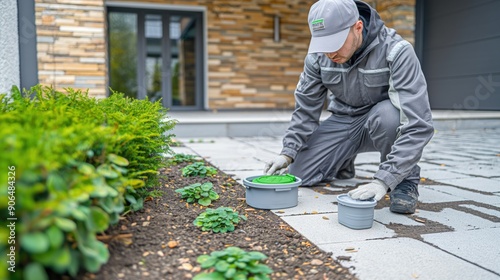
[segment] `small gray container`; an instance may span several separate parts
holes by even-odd
[[[352,199],[349,195],[345,194],[337,195],[338,207],[338,221],[339,223],[352,229],[367,229],[372,227],[374,218],[374,209],[377,203],[374,199],[366,200],[358,200]]]
[[[295,207],[298,203],[298,188],[301,184],[302,180],[297,177],[295,182],[287,184],[264,184],[252,182],[255,179],[263,175],[259,175],[257,176],[251,176],[243,179],[243,184],[246,189],[246,203],[253,208],[262,209],[281,209]]]

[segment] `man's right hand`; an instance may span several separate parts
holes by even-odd
[[[288,156],[284,155],[279,155],[271,161],[267,163],[265,167],[264,172],[266,175],[272,175],[276,173],[283,174],[286,170],[286,169],[290,164],[292,162],[292,158]]]

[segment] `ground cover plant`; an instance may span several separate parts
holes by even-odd
[[[217,174],[217,169],[213,167],[204,165],[204,162],[198,162],[200,161],[193,163],[186,166],[182,169],[182,176],[187,177],[196,176],[201,177],[212,176],[216,174]]]
[[[165,165],[164,154],[169,152],[170,136],[168,132],[176,124],[167,115],[161,104],[147,101],[125,98],[122,94],[114,92],[109,98],[99,100],[88,96],[85,92],[68,89],[63,93],[47,87],[37,86],[23,93],[14,88],[10,96],[0,94],[0,162],[5,163],[9,166],[10,173],[0,171],[0,218],[16,218],[12,229],[0,227],[0,279],[51,279],[63,274],[75,276],[81,271],[98,271],[109,259],[108,247],[97,237],[111,225],[118,223],[122,212],[136,211],[142,208],[145,194],[141,189],[157,181],[158,170]],[[7,254],[16,255],[6,259]],[[7,271],[6,264],[13,269]],[[8,236],[15,236],[9,242]]]
[[[240,248],[236,247],[229,247],[221,251],[216,251],[209,254],[211,255],[202,255],[197,258],[197,261],[200,265],[202,269],[208,269],[210,272],[203,272],[195,276],[192,280],[228,279],[243,280],[245,279],[264,280],[270,279],[268,275],[274,271],[269,267],[259,262],[267,259],[267,256],[260,252],[247,252]]]
[[[231,232],[235,230],[235,226],[242,220],[246,220],[247,218],[231,208],[222,206],[216,209],[207,209],[196,218],[193,222],[194,225],[198,227],[203,231],[211,231],[215,233],[222,233]]]
[[[180,193],[182,198],[185,199],[189,203],[197,202],[199,205],[207,206],[211,204],[211,202],[219,198],[219,196],[213,189],[213,184],[210,182],[202,183],[196,183],[176,190],[175,192]]]

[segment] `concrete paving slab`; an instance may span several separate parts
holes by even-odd
[[[374,172],[374,173],[378,171],[379,169],[379,168],[378,164],[360,164],[362,165],[357,165],[355,166],[356,170],[356,173],[358,170],[363,171]]]
[[[364,179],[373,179],[373,175],[376,173],[373,171],[365,171],[357,169],[356,168],[355,176]]]
[[[458,231],[474,230],[479,229],[500,227],[500,223],[495,223],[477,216],[461,211],[449,208],[446,208],[439,212],[434,212],[422,210],[415,214],[414,215],[418,217],[434,221],[443,224],[452,228]]]
[[[438,185],[430,185],[425,187],[442,193],[443,193],[463,198],[467,200],[471,200],[482,203],[492,205],[500,205],[500,198],[495,195],[487,195],[467,190],[457,188],[452,186]]]
[[[324,189],[329,190],[335,192],[343,191],[347,191],[347,189],[346,188],[338,187],[324,187]]]
[[[378,152],[365,152],[367,153],[362,153],[358,154],[355,160],[355,164],[363,164],[372,163],[379,164],[380,162],[380,153]]]
[[[473,161],[474,159],[473,157],[469,156],[459,156],[447,154],[440,152],[442,153],[437,153],[423,154],[422,159],[425,160],[449,160],[461,162],[468,161]]]
[[[452,172],[445,170],[421,170],[421,172],[420,176],[423,178],[432,179],[430,180],[447,179],[455,179],[466,178],[470,177],[468,175]]]
[[[490,193],[500,191],[500,184],[495,180],[484,178],[464,178],[460,179],[432,179],[441,183],[457,186],[468,189],[481,191]]]
[[[172,151],[176,154],[187,154],[196,155],[196,153],[191,149],[187,147],[171,147]],[[168,157],[173,156],[171,155],[165,155]]]
[[[313,243],[317,245],[326,244],[356,241],[361,241],[371,239],[375,239],[386,238],[395,236],[395,232],[382,224],[375,221],[371,229],[358,230],[354,230],[346,227],[338,223],[338,213],[332,213],[330,214],[304,215],[292,216],[285,216],[281,218],[288,223],[292,227],[306,237]]]
[[[261,169],[257,170],[225,170],[224,172],[229,175],[238,182],[238,183],[243,184],[243,178],[246,178],[252,176],[263,175]]]
[[[394,213],[389,210],[389,207],[385,207],[381,209],[376,209],[374,215],[374,220],[385,225],[389,225],[390,223],[399,224],[410,226],[425,226],[420,223],[417,222],[405,215],[397,214]]]
[[[362,184],[368,183],[372,181],[372,179],[361,179],[354,178],[350,179],[342,180],[337,179],[333,180],[330,184],[332,186],[348,187],[352,187],[352,188]]]
[[[441,203],[446,202],[463,201],[468,199],[462,197],[456,196],[452,194],[446,193],[441,192],[434,189],[433,186],[427,185],[420,185],[418,191],[419,189],[419,194],[418,201],[424,203]]]
[[[309,188],[305,187],[299,187],[298,192],[298,203],[296,207],[289,208],[285,209],[279,209],[272,211],[279,216],[290,216],[294,215],[315,214],[320,214],[336,212],[338,211],[338,206],[333,202],[337,202],[335,195],[329,195],[321,194]]]
[[[429,280],[458,279],[477,279],[494,280],[498,279],[498,275],[483,269],[475,265],[454,256],[439,249],[420,241],[408,238],[389,238],[391,239],[363,241],[353,241],[344,243],[326,244],[320,245],[320,248],[328,252],[333,252],[333,257],[346,256],[351,257],[350,261],[341,261],[341,264],[346,267],[350,267],[350,271],[356,275],[360,280],[385,280],[389,279],[406,280],[424,279]],[[345,250],[350,247],[355,249],[356,252],[350,253]]]
[[[478,176],[482,177],[491,178],[500,176],[500,162],[496,163],[492,163],[491,161],[487,161],[486,163],[482,163],[477,161],[472,164],[464,164],[458,165],[449,169],[453,172],[464,174],[470,176]]]
[[[421,171],[428,170],[438,170],[447,171],[447,167],[446,166],[442,166],[438,164],[434,164],[422,161],[418,163],[418,164],[421,169]]]
[[[447,252],[464,259],[480,267],[482,267],[496,273],[496,279],[500,279],[500,228],[494,228],[492,229],[484,229],[465,231],[439,233],[422,235],[423,240],[432,244]],[[483,279],[475,275],[475,277],[469,279]],[[468,279],[462,276],[460,279]]]
[[[485,214],[493,216],[498,217],[500,218],[500,211],[483,207],[475,206],[477,205],[464,204],[460,204],[459,206],[467,208],[481,212]]]
[[[427,159],[426,162],[438,165],[445,167],[445,166],[450,167],[458,166],[459,162],[453,160],[441,159]]]

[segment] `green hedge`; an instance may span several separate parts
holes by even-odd
[[[95,273],[108,259],[109,253],[105,245],[96,239],[96,235],[106,230],[109,225],[117,223],[121,212],[142,209],[143,193],[139,189],[155,181],[159,168],[165,165],[164,154],[169,153],[170,131],[176,123],[167,117],[167,112],[160,103],[127,98],[116,92],[106,99],[91,98],[86,93],[67,88],[65,94],[47,87],[37,86],[22,94],[15,87],[10,96],[0,94],[0,163],[0,218],[13,226],[0,228],[0,279],[47,279],[51,273],[75,275],[82,269]],[[14,274],[7,269],[14,263],[8,263],[14,253],[16,262]]]

